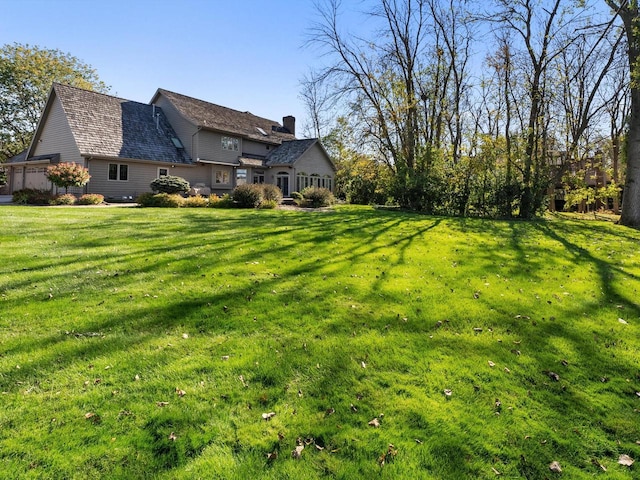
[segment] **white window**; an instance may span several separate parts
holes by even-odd
[[[108,179],[111,181],[128,181],[128,165],[124,164],[120,164],[110,163],[108,169]]]
[[[215,183],[218,184],[229,184],[229,172],[225,170],[218,170],[216,171],[215,172]]]
[[[235,151],[239,151],[239,140],[236,138],[223,136],[221,139],[222,149],[224,150]]]
[[[164,176],[168,176],[168,168],[158,168],[158,173],[157,177],[159,178]]]
[[[245,169],[237,169],[236,172],[236,185],[241,185],[246,183],[247,177],[247,170]]]

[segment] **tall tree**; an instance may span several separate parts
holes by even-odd
[[[350,101],[354,112],[362,116],[362,120],[369,124],[370,136],[376,144],[375,148],[385,152],[389,161],[388,166],[398,172],[415,170],[418,145],[417,139],[418,111],[416,80],[420,66],[419,55],[423,47],[423,19],[425,12],[424,0],[381,0],[372,15],[381,25],[380,37],[388,41],[378,43],[343,34],[340,30],[338,22],[340,2],[336,0],[329,0],[319,7],[320,20],[311,30],[311,41],[320,46],[337,60],[320,74],[320,78],[331,78],[338,87],[334,94]]]
[[[621,20],[627,39],[627,46],[628,66],[630,73],[630,95],[631,99],[630,114],[628,122],[628,132],[626,140],[626,153],[627,157],[626,178],[623,195],[623,200],[620,224],[640,228],[640,20],[638,0],[605,0],[606,4],[612,9],[614,14]]]
[[[95,70],[74,56],[56,49],[48,49],[15,43],[0,48],[0,163],[27,148],[31,140],[49,91],[53,82],[62,83],[96,91],[106,92],[110,89],[100,80]]]
[[[498,10],[493,16],[503,27],[515,32],[523,43],[529,61],[528,84],[529,107],[526,136],[525,158],[523,160],[523,188],[520,203],[520,217],[531,218],[539,208],[541,198],[540,191],[546,191],[546,186],[537,184],[545,159],[545,152],[540,150],[544,132],[543,117],[546,100],[544,86],[550,64],[555,57],[560,54],[564,45],[555,50],[552,43],[564,25],[562,17],[561,0],[551,0],[548,5],[541,5],[537,0],[496,0]],[[541,30],[536,30],[539,22]]]

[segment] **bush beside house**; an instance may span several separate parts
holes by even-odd
[[[190,185],[188,181],[182,177],[167,175],[169,176],[163,176],[156,179],[151,182],[150,186],[153,192],[171,194],[186,194],[190,189]]]

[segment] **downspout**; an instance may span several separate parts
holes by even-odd
[[[195,155],[196,151],[195,146],[195,136],[201,131],[202,127],[198,126],[196,131],[192,134],[191,139],[191,155],[192,159],[198,160],[198,155]]]

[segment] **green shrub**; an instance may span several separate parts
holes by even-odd
[[[188,181],[181,177],[175,176],[164,176],[158,178],[151,182],[150,186],[153,192],[172,194],[177,194],[189,192],[190,186]]]
[[[263,197],[264,200],[272,200],[276,202],[276,204],[280,203],[283,197],[281,190],[275,185],[271,184],[263,184],[261,185]]]
[[[44,190],[26,188],[13,192],[12,202],[17,204],[42,205],[48,205],[49,203],[54,197],[50,191]]]
[[[278,202],[277,201],[272,199],[268,200],[264,199],[258,206],[259,209],[273,209],[277,208],[278,204]]]
[[[104,200],[104,196],[100,194],[84,194],[75,202],[79,205],[97,205],[101,204]]]
[[[313,187],[306,187],[301,193],[303,199],[301,205],[305,207],[317,208],[329,206],[334,203],[334,199],[333,195],[330,190],[325,188]]]
[[[216,208],[230,208],[234,207],[234,203],[231,195],[227,194],[222,195],[221,197],[217,195],[213,194],[209,196],[209,207]]]
[[[150,192],[146,192],[144,193],[139,195],[135,200],[135,202],[139,204],[141,206],[152,206],[153,201],[154,193]]]
[[[185,200],[182,196],[175,194],[160,193],[156,194],[148,192],[141,195],[136,199],[137,203],[144,207],[161,207],[174,208],[183,207]]]
[[[64,193],[66,194],[59,195],[49,201],[50,205],[73,205],[76,203],[77,199],[74,194]]]
[[[263,198],[263,195],[261,186],[256,184],[242,184],[235,188],[232,195],[233,200],[238,207],[243,208],[256,208],[261,202]]]
[[[207,198],[200,195],[191,196],[184,199],[184,207],[196,208],[200,208],[207,207],[209,202]]]
[[[302,201],[304,198],[300,192],[295,191],[291,193],[291,197],[295,202],[300,201]]]

